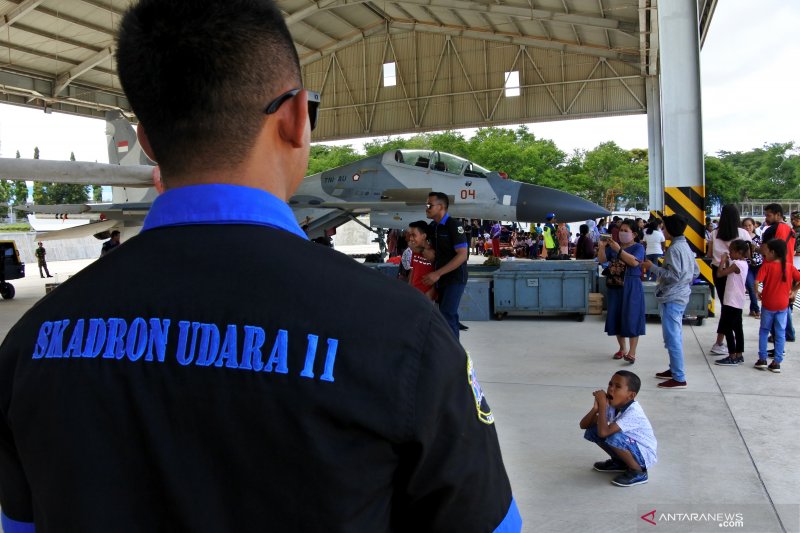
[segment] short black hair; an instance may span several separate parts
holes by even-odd
[[[252,147],[264,120],[264,110],[288,80],[299,88],[301,80],[298,56],[291,36],[281,13],[273,0],[141,0],[126,12],[120,24],[116,57],[120,81],[132,108],[143,125],[166,182],[173,174],[234,166],[242,162]]]
[[[444,193],[440,192],[432,192],[428,194],[428,197],[434,197],[438,200],[442,202],[446,210],[449,208],[449,200],[448,196]]]
[[[428,237],[429,224],[422,220],[418,220],[420,221],[411,222],[408,227],[416,229],[422,233],[427,237]]]
[[[639,377],[634,373],[626,370],[620,370],[615,373],[615,375],[619,375],[626,379],[628,389],[633,392],[638,394],[641,386],[641,381]]]
[[[118,230],[113,230],[110,234],[110,235],[112,238],[120,235],[120,231]]]
[[[729,245],[729,251],[735,251],[741,254],[745,259],[749,259],[751,255],[751,245],[750,241],[746,241],[741,239],[736,239],[731,241]]]
[[[781,216],[783,216],[784,212],[783,211],[783,207],[778,203],[773,203],[769,204],[764,207],[764,211],[769,211],[773,213],[773,214],[777,214]]]

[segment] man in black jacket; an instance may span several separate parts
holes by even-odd
[[[419,291],[371,271],[328,248],[308,242],[286,203],[304,176],[319,97],[302,87],[297,52],[278,8],[270,0],[143,0],[126,14],[120,25],[117,61],[121,83],[140,121],[138,137],[143,148],[160,166],[164,191],[154,203],[141,234],[62,284],[23,317],[0,346],[0,504],[5,532],[35,527],[37,532],[184,531],[520,531],[521,521],[503,465],[492,415],[468,357],[451,335],[445,322]],[[385,324],[402,323],[416,333],[385,343]],[[116,286],[113,298],[95,289]],[[215,249],[225,268],[208,258]]]
[[[468,242],[462,225],[448,215],[449,200],[446,194],[439,192],[433,192],[429,194],[426,206],[426,216],[431,219],[429,237],[435,249],[435,270],[424,277],[423,281],[429,286],[433,285],[437,286],[439,309],[454,333],[455,337],[459,337],[458,307],[466,285],[468,275],[466,265],[468,258]]]

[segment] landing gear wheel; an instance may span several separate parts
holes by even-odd
[[[0,294],[3,299],[9,300],[14,298],[15,294],[14,286],[7,282],[3,282],[0,286]]]

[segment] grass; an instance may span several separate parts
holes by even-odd
[[[0,224],[0,232],[25,232],[32,231],[30,224],[26,223],[17,223],[15,224]]]

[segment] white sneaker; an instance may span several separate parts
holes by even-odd
[[[719,355],[728,355],[729,353],[726,345],[720,344],[714,344],[710,350],[711,355],[712,354]]]

